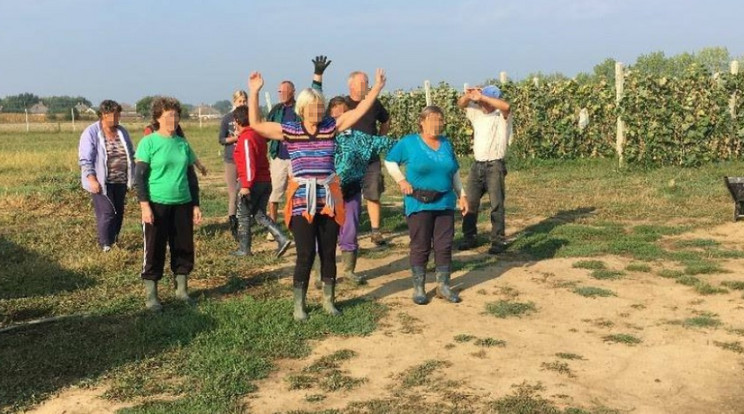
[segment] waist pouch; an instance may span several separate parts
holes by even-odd
[[[433,190],[414,189],[410,196],[421,202],[426,203],[431,203],[436,201],[440,199],[447,192],[441,192]]]

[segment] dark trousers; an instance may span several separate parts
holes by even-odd
[[[470,211],[463,219],[462,229],[464,238],[475,238],[477,233],[477,220],[481,197],[488,192],[491,208],[490,212],[491,230],[491,243],[503,242],[505,238],[505,209],[504,205],[505,193],[505,178],[507,171],[504,162],[499,160],[484,162],[475,162],[471,167],[466,186],[466,194]]]
[[[338,238],[339,226],[333,218],[322,214],[316,214],[311,224],[302,216],[291,216],[290,227],[294,237],[297,256],[293,279],[293,287],[307,287],[316,252],[316,243],[321,265],[321,280],[327,284],[335,283],[336,275],[336,246]]]
[[[127,184],[106,184],[106,196],[102,193],[96,194],[91,194],[96,218],[98,239],[99,245],[104,246],[111,246],[116,242],[122,226],[127,188]]]
[[[167,205],[150,202],[154,217],[154,224],[143,224],[144,240],[144,262],[141,277],[145,279],[158,281],[162,278],[164,269],[166,250],[167,246],[170,251],[170,259],[171,269],[174,274],[188,275],[194,268],[193,215],[193,207],[191,203],[176,205]]]
[[[452,249],[454,234],[454,210],[443,210],[441,211],[423,211],[411,214],[407,217],[410,239],[410,263],[412,267],[424,267],[427,265],[430,253],[433,247],[436,267],[450,266],[452,259]]]
[[[266,214],[269,197],[272,191],[272,186],[270,182],[256,182],[251,189],[250,195],[246,197],[240,196],[239,192],[236,198],[237,207],[238,232],[249,231],[252,224],[252,219],[254,219],[261,225],[265,227],[270,223],[266,220],[273,222]]]

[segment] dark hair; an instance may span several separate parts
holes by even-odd
[[[284,81],[280,82],[280,85],[285,84],[291,85],[290,86],[293,91],[295,91],[296,90],[293,82],[288,80],[282,80]]]
[[[326,114],[328,116],[330,116],[331,110],[335,107],[341,105],[341,104],[348,105],[345,98],[342,96],[336,96],[329,101]]]
[[[100,117],[105,114],[116,113],[122,113],[122,106],[115,101],[111,100],[103,100],[100,104],[96,114]]]
[[[233,117],[236,123],[242,127],[249,126],[249,122],[248,107],[243,105],[237,107],[232,111]]]
[[[181,116],[182,112],[181,104],[177,99],[170,97],[155,97],[152,102],[151,106],[152,118],[155,129],[159,129],[159,124],[157,120],[161,117],[163,113],[167,111],[174,110],[178,113],[179,117]]]
[[[419,132],[422,132],[421,124],[429,115],[434,114],[439,114],[444,119],[444,114],[443,110],[439,107],[435,105],[429,105],[422,110],[419,116],[418,120],[418,124]]]

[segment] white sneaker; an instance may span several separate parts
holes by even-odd
[[[275,241],[274,237],[271,233],[267,233],[267,235],[266,240],[269,241]]]
[[[102,249],[104,253],[106,253],[111,251],[111,246],[107,245],[104,245]]]

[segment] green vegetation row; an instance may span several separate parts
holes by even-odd
[[[624,156],[628,163],[647,166],[694,166],[713,161],[732,160],[741,158],[744,139],[743,95],[744,75],[726,74],[714,77],[707,69],[693,65],[680,75],[673,77],[659,77],[630,71],[624,81],[624,97],[617,105],[614,80],[601,76],[586,80],[560,79],[536,84],[531,80],[501,84],[504,98],[511,104],[514,139],[510,150],[513,156],[534,159],[615,158],[617,116],[621,116],[626,124]],[[471,152],[472,127],[456,104],[462,93],[444,82],[431,89],[432,103],[443,108],[446,120],[446,134],[452,139],[457,153],[465,156]],[[396,137],[417,131],[417,116],[425,104],[425,90],[419,89],[387,93],[381,98],[392,117],[391,134]],[[583,128],[579,127],[581,109],[586,109],[589,123]],[[730,113],[729,104],[733,94],[738,94],[735,116]]]

